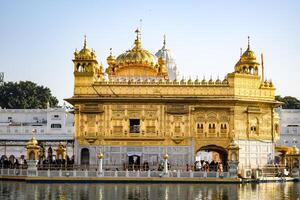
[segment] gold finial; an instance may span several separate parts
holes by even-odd
[[[35,139],[35,136],[37,131],[38,130],[34,129],[32,131],[32,138]]]
[[[97,157],[99,158],[97,159],[103,159],[104,158],[104,154],[101,152],[100,152]]]
[[[164,34],[163,47],[164,49],[166,45],[166,35]]]
[[[250,36],[248,36],[248,50],[250,50]]]
[[[142,19],[139,20],[140,24],[140,30],[142,30]]]
[[[85,34],[84,36],[84,49],[86,49],[87,43],[87,38]]]
[[[135,31],[136,35],[137,34],[135,42],[135,49],[139,49],[141,47],[141,43],[140,38],[141,34],[139,29],[138,27]]]
[[[135,31],[135,32],[137,35],[136,39],[139,40],[140,38],[140,31],[138,27]]]
[[[242,48],[240,48],[240,58],[242,55]]]
[[[110,56],[112,56],[112,48],[110,48]]]
[[[261,66],[262,73],[261,71],[262,75],[261,80],[263,83],[264,79],[264,62],[263,53],[261,53],[261,64],[262,68]]]

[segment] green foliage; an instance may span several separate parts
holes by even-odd
[[[284,97],[278,96],[277,96],[274,98],[278,101],[280,101],[284,103],[282,106],[283,109],[300,109],[300,102],[297,98],[289,96]]]
[[[47,108],[47,104],[49,101],[50,107],[57,106],[58,102],[57,98],[52,95],[50,89],[46,87],[37,85],[38,84],[28,81],[22,81],[18,82],[6,82],[0,86],[0,105],[2,108],[13,109],[28,109]]]

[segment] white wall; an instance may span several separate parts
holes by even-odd
[[[268,141],[258,141],[242,140],[238,140],[237,142],[239,146],[240,150],[239,151],[239,166],[240,168],[249,167],[253,168],[265,166],[265,165],[269,164],[274,161],[274,151],[275,151],[273,142]]]

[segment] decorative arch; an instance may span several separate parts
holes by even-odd
[[[258,67],[255,67],[254,70],[254,75],[258,75]]]
[[[217,114],[213,112],[209,112],[207,115],[207,120],[210,122],[216,122],[217,120]]]
[[[249,66],[249,72],[250,74],[254,74],[254,70],[253,66]]]
[[[209,151],[207,152],[213,151],[218,153],[220,157],[220,158],[222,161],[223,166],[225,170],[227,169],[228,153],[228,151],[224,148],[223,147],[211,144],[212,145],[209,145],[203,146],[197,149],[195,153],[196,154],[200,151]]]

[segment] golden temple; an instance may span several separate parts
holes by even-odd
[[[107,59],[108,68],[98,64],[95,52],[89,49],[85,38],[83,49],[74,53],[74,95],[66,100],[74,106],[75,112],[75,162],[79,164],[97,164],[97,154],[104,152],[104,167],[120,167],[136,163],[140,166],[147,162],[150,166],[157,166],[167,151],[169,157],[169,161],[172,166],[183,167],[194,163],[198,151],[211,151],[218,152],[224,165],[229,160],[238,160],[240,166],[263,166],[269,163],[275,152],[275,142],[279,136],[278,116],[273,110],[281,104],[275,100],[275,88],[272,82],[264,80],[263,68],[258,61],[248,42],[247,50],[242,54],[234,68],[233,72],[228,73],[223,80],[197,80],[169,80],[165,60],[162,56],[158,57],[143,48],[140,36],[140,31],[137,29],[133,48],[115,57],[111,52]]]

